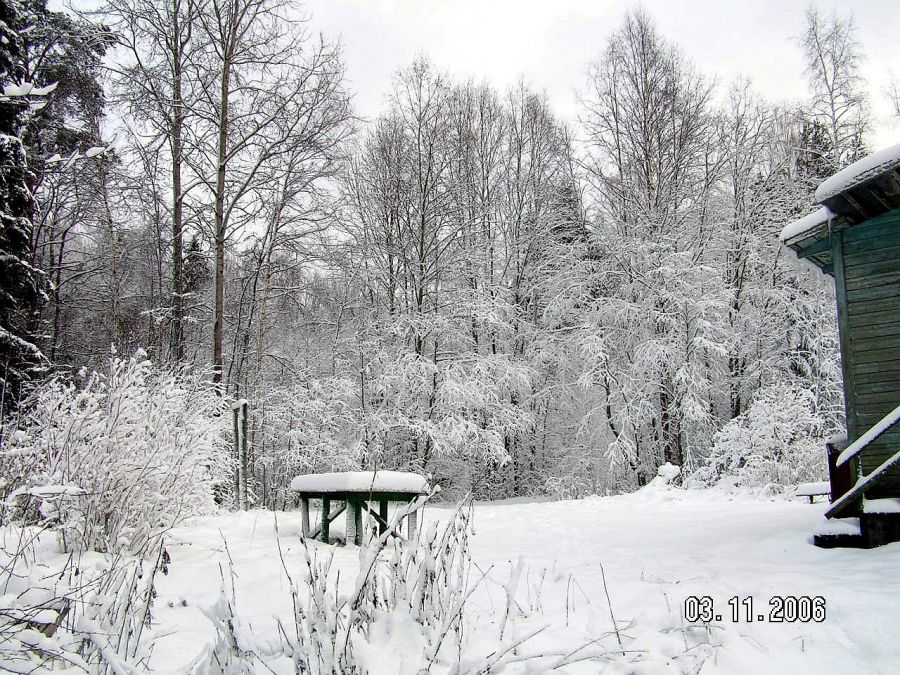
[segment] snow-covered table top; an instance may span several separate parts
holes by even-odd
[[[297,476],[291,481],[290,488],[296,492],[317,494],[330,493],[373,493],[378,492],[423,494],[427,491],[428,483],[425,477],[415,473],[378,470],[380,471],[366,471],[308,474]]]
[[[795,496],[813,496],[826,495],[830,493],[830,484],[827,480],[820,482],[816,482],[802,483],[798,485],[795,491]]]

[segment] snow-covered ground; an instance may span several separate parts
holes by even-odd
[[[675,673],[897,673],[900,665],[900,543],[869,551],[814,548],[810,537],[827,506],[799,500],[766,500],[714,490],[695,491],[656,486],[631,495],[555,502],[517,501],[475,504],[471,551],[477,569],[489,575],[466,605],[467,640],[482,654],[497,640],[512,570],[523,561],[516,597],[521,613],[506,629],[520,635],[547,626],[517,650],[523,655],[609,652],[609,662],[584,661],[554,672]],[[188,672],[210,652],[217,636],[212,621],[224,581],[233,594],[239,646],[262,655],[278,652],[277,619],[291,625],[291,597],[276,543],[278,537],[287,568],[301,575],[300,513],[254,511],[196,519],[170,533],[168,575],[159,578],[152,633],[156,640],[150,664],[158,672]],[[412,673],[421,643],[402,616],[381,623],[370,635],[371,673]],[[732,622],[729,600],[752,597],[754,614],[769,615],[772,596],[822,596],[827,611],[822,623],[747,621]],[[721,619],[690,625],[682,615],[687,596],[710,596]],[[359,548],[332,546],[342,586],[352,585],[359,565]],[[527,660],[506,668],[505,673],[546,672],[548,660]],[[424,522],[446,520],[453,510],[448,506],[429,506]],[[257,672],[293,672],[287,659],[273,658]]]

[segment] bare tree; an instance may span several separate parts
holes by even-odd
[[[662,39],[647,13],[636,11],[627,15],[620,30],[611,38],[602,58],[590,65],[587,91],[582,99],[585,111],[581,120],[586,132],[590,160],[586,165],[589,176],[603,195],[606,209],[613,208],[616,219],[623,224],[643,222],[657,231],[665,229],[684,213],[685,199],[704,187],[708,134],[712,121],[709,111],[712,88],[685,60],[681,53]]]
[[[900,118],[900,81],[895,73],[890,72],[890,78],[886,93],[893,110],[893,116],[896,118]]]
[[[169,204],[171,223],[171,328],[170,342],[172,357],[177,361],[184,359],[184,299],[183,262],[185,219],[184,214],[186,191],[183,180],[184,162],[185,124],[189,122],[195,96],[190,83],[196,79],[195,69],[198,47],[194,31],[205,0],[107,0],[100,14],[112,24],[120,44],[129,56],[125,65],[112,67],[117,79],[118,97],[131,117],[144,125],[141,131],[167,148],[170,163],[171,199]]]
[[[209,4],[201,14],[202,38],[208,46],[203,66],[202,87],[204,94],[196,109],[204,124],[194,141],[198,151],[192,159],[193,169],[213,197],[212,232],[215,260],[214,275],[215,293],[213,339],[214,380],[221,383],[223,372],[224,307],[226,247],[235,232],[258,217],[258,203],[252,195],[264,179],[263,166],[296,151],[299,144],[315,156],[319,140],[312,129],[329,130],[347,123],[347,97],[342,88],[343,68],[338,47],[322,39],[311,39],[302,18],[296,18],[296,8],[291,2],[278,0],[225,0]]]
[[[324,183],[335,175],[343,159],[343,144],[351,132],[349,106],[347,97],[333,96],[327,104],[292,108],[272,122],[289,141],[282,150],[261,165],[259,184],[252,195],[256,205],[255,232],[251,237],[249,252],[252,259],[252,269],[247,280],[250,290],[242,295],[250,299],[249,309],[239,308],[238,316],[246,316],[246,326],[235,331],[235,357],[229,370],[228,383],[244,380],[244,361],[252,363],[251,389],[260,395],[265,376],[264,360],[268,355],[269,332],[272,328],[271,302],[286,290],[274,285],[287,269],[296,269],[322,256],[318,250],[319,239],[333,224],[333,200]],[[255,356],[249,355],[250,334],[255,322]],[[292,114],[304,116],[304,120],[298,125]],[[237,347],[241,333],[242,348]]]
[[[830,147],[826,157],[834,172],[863,155],[865,138],[869,125],[869,115],[867,98],[864,92],[864,81],[859,71],[863,57],[856,39],[852,16],[841,17],[836,14],[824,17],[817,8],[809,7],[806,16],[806,28],[800,39],[806,63],[806,73],[812,94],[810,113],[825,126]]]

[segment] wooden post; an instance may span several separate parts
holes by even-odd
[[[850,349],[850,337],[847,284],[846,279],[844,253],[844,230],[831,234],[833,244],[832,253],[838,324],[838,332],[843,382],[844,403],[846,416],[848,442],[852,443],[861,435],[858,426],[856,406],[851,405],[851,391],[855,391],[852,362],[853,358]]]
[[[322,498],[321,521],[321,540],[327,544],[329,540],[329,530],[330,520],[329,522],[331,500],[328,498]]]
[[[378,531],[380,535],[384,534],[387,528],[388,510],[388,502],[385,500],[381,500],[379,503],[379,515],[381,519],[379,523]]]
[[[308,497],[301,497],[301,528],[302,536],[304,539],[309,537],[310,530],[309,509],[310,501]]]
[[[355,524],[356,534],[354,543],[358,546],[362,546],[364,532],[363,528],[362,511],[360,501],[354,500],[353,505],[352,513]]]
[[[249,501],[248,496],[248,475],[249,471],[248,464],[248,402],[242,399],[242,404],[240,408],[241,420],[241,444],[240,453],[241,475],[241,510],[247,510]]]
[[[241,399],[232,404],[233,418],[233,428],[236,464],[235,477],[235,507],[241,510],[246,510],[248,505],[248,461],[247,440],[248,418],[248,403],[245,399]]]
[[[347,503],[346,526],[346,542],[348,545],[352,543],[358,545],[362,545],[362,521],[361,504],[359,500],[348,496]]]
[[[240,509],[240,494],[241,490],[240,469],[240,464],[239,460],[240,454],[240,431],[239,410],[237,406],[232,406],[233,420],[234,455],[235,459],[234,484],[233,503],[234,509]]]
[[[407,537],[411,542],[415,540],[416,536],[417,526],[417,521],[418,509],[408,514],[407,519]]]

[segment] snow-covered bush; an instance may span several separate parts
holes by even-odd
[[[748,410],[725,425],[715,436],[705,465],[694,474],[693,480],[704,485],[719,483],[751,487],[758,487],[772,484],[786,486],[805,481],[822,480],[826,470],[824,444],[826,439],[839,430],[817,407],[814,393],[794,386],[787,382],[763,389],[755,398]]]
[[[229,424],[226,400],[216,395],[201,373],[173,372],[155,368],[141,351],[127,359],[112,357],[108,373],[82,374],[79,385],[57,377],[38,388],[27,402],[15,432],[10,434],[11,446],[3,450],[17,457],[17,487],[6,497],[7,506],[16,505],[6,516],[31,515],[57,527],[67,550],[140,550],[148,541],[187,516],[214,509],[214,489],[232,473],[225,432]]]
[[[359,552],[359,572],[350,592],[342,595],[335,592],[336,576],[332,573],[333,549],[322,558],[304,539],[304,568],[298,585],[290,574],[294,607],[294,626],[280,630],[286,640],[285,649],[293,660],[296,672],[325,673],[366,673],[368,663],[381,662],[390,655],[392,626],[403,625],[408,640],[419,654],[423,670],[446,658],[455,659],[459,652],[464,605],[471,589],[467,589],[471,563],[468,546],[472,506],[468,501],[459,505],[447,525],[441,529],[435,522],[414,541],[402,541],[387,532],[372,538]],[[389,530],[395,532],[404,515],[421,505],[412,504],[394,514]]]
[[[544,482],[544,489],[546,493],[558,499],[578,499],[607,492],[610,472],[610,461],[601,450],[587,446],[575,444],[566,452],[559,452],[553,464],[552,469]]]
[[[137,673],[140,659],[145,653],[141,640],[144,627],[149,623],[157,572],[166,572],[167,556],[161,545],[146,561],[138,557],[86,552],[74,554],[60,553],[54,532],[44,527],[6,525],[0,531],[0,671],[14,673],[80,672],[89,673]]]

